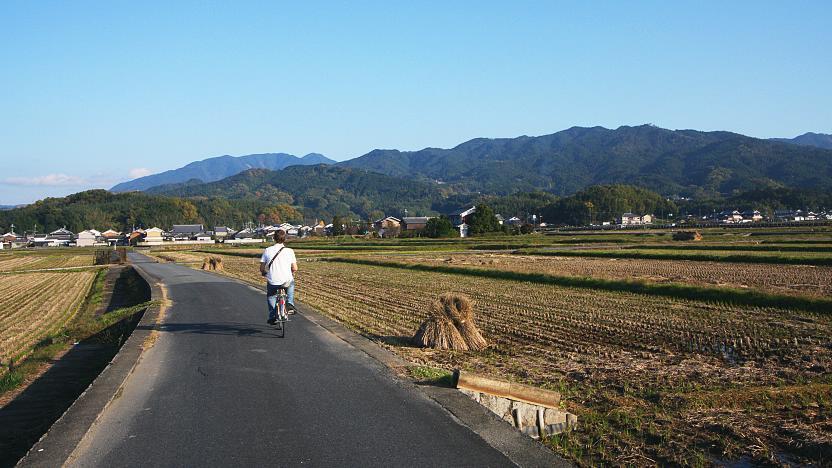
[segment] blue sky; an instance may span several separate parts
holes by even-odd
[[[429,146],[450,147],[471,138],[547,134],[576,125],[612,127],[650,123],[667,128],[724,129],[759,137],[794,136],[809,131],[832,133],[831,1],[633,2],[485,2],[294,2],[12,1],[0,2],[0,204],[24,203],[94,187],[107,187],[132,176],[175,168],[192,161],[222,154],[240,155],[260,152],[321,153],[341,161],[377,148],[418,149]]]

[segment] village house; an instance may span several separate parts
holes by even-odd
[[[641,225],[652,224],[653,216],[649,214],[641,215],[636,214],[632,213],[623,213],[619,219],[618,224],[622,226],[628,226]]]
[[[201,224],[187,224],[185,225],[173,225],[170,235],[174,241],[191,240],[195,240],[197,234],[200,234],[204,232],[204,226]]]
[[[313,234],[314,230],[314,228],[310,226],[306,225],[303,225],[299,230],[299,234],[298,232],[299,237],[306,237]]]
[[[716,214],[714,220],[720,223],[727,224],[735,224],[742,223],[744,218],[741,213],[737,210],[724,210]]]
[[[27,240],[28,244],[37,247],[53,247],[68,246],[74,240],[74,234],[64,227],[47,234],[31,234]]]
[[[48,246],[67,246],[73,241],[74,237],[74,233],[66,229],[65,226],[57,230],[50,232],[46,237],[46,241]]]
[[[119,242],[123,237],[122,233],[109,228],[108,230],[101,233],[101,235],[104,240],[108,245],[113,246],[118,245]]]
[[[461,209],[450,214],[449,218],[455,229],[459,231],[461,237],[468,237],[469,233],[469,224],[470,218],[476,211],[476,206],[470,206],[472,207]]]
[[[233,238],[234,231],[230,228],[225,226],[215,226],[214,229],[214,238],[220,242],[227,238]]]
[[[789,222],[796,222],[805,221],[804,211],[800,210],[776,210],[774,217],[779,220]]]
[[[289,223],[282,223],[282,224],[278,226],[278,228],[283,230],[286,232],[287,236],[296,237],[298,236],[299,228],[302,226],[296,226]]]
[[[756,210],[746,210],[741,213],[742,218],[742,222],[746,223],[749,222],[759,222],[763,220],[763,216],[761,215],[760,211]]]
[[[233,234],[230,239],[226,237],[223,243],[232,244],[241,244],[260,243],[265,242],[262,233],[258,233],[254,228],[247,227]]]
[[[427,223],[432,217],[403,217],[401,221],[401,229],[404,231],[415,231],[424,229]]]
[[[10,244],[15,242],[21,237],[12,230],[10,230],[10,231],[2,235],[2,243],[8,243]]]
[[[138,245],[161,245],[164,241],[165,231],[157,227],[153,227],[144,231],[143,239]]]
[[[100,239],[104,240],[95,234],[99,231],[89,230],[85,230],[78,233],[75,241],[77,247],[91,247],[97,245],[101,245]]]
[[[394,237],[398,235],[402,228],[400,219],[392,216],[389,216],[384,218],[376,220],[372,224],[373,229],[377,232],[380,237]]]
[[[128,236],[128,241],[129,245],[136,245],[144,239],[145,233],[144,229],[136,229],[131,232]]]

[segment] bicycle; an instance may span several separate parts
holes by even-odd
[[[274,326],[279,330],[282,330],[282,335],[285,336],[285,324],[289,321],[286,308],[287,290],[285,287],[279,286],[277,289],[277,297],[275,306],[276,314]]]

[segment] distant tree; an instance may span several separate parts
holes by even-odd
[[[335,216],[332,221],[332,227],[331,231],[333,236],[340,236],[344,235],[346,231],[345,232],[346,224],[345,219],[339,216]]]
[[[502,227],[497,219],[493,209],[488,205],[484,204],[476,205],[476,211],[471,215],[469,223],[469,233],[473,235],[502,231]]]
[[[421,233],[427,237],[434,238],[449,237],[454,236],[455,230],[450,220],[447,216],[441,216],[429,219]]]
[[[384,219],[385,215],[384,211],[378,210],[370,210],[368,214],[368,216],[371,222],[380,219]]]

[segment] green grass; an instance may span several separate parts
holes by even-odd
[[[354,258],[339,258],[320,259],[326,261],[384,267],[408,270],[445,273],[514,281],[521,281],[558,286],[661,296],[716,303],[726,303],[745,306],[795,309],[824,314],[832,313],[832,300],[823,298],[814,298],[767,293],[755,290],[728,288],[714,288],[684,284],[652,283],[642,281],[601,279],[589,277],[559,276],[540,273],[531,273],[438,265],[415,264]]]
[[[410,366],[407,369],[411,377],[415,380],[421,383],[451,387],[454,385],[453,380],[453,374],[446,370],[428,366]]]

